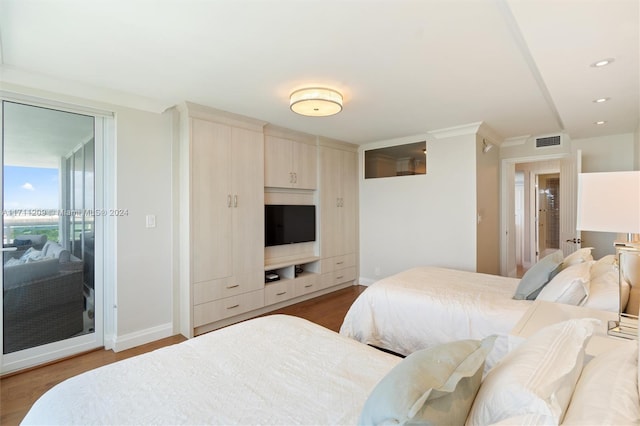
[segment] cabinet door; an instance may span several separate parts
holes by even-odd
[[[293,154],[293,159],[294,185],[295,188],[304,189],[316,189],[317,185],[317,146],[298,142],[292,142]]]
[[[232,194],[230,185],[231,179],[231,127],[198,119],[191,119],[192,142],[191,147],[192,166],[191,179],[191,229],[192,241],[191,250],[193,279],[194,283],[227,277],[233,273],[232,260],[232,210],[231,206]]]
[[[344,151],[342,153],[342,182],[340,186],[342,191],[340,197],[341,201],[339,211],[341,227],[341,237],[342,237],[340,249],[338,254],[342,255],[356,252],[357,234],[357,153]]]
[[[235,283],[249,289],[263,288],[264,282],[264,170],[263,141],[262,134],[251,130],[232,128],[233,150],[232,172],[234,217],[233,231],[234,245],[233,256]]]
[[[293,162],[292,141],[285,139],[272,136],[265,136],[264,141],[264,186],[269,187],[279,187],[290,188],[293,184]]]
[[[340,223],[339,208],[341,179],[341,151],[325,147],[320,147],[321,187],[320,186],[321,220],[321,251],[322,257],[330,257],[338,255],[340,243]]]

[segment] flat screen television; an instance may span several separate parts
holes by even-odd
[[[316,237],[316,216],[315,205],[265,205],[265,247],[315,241]]]

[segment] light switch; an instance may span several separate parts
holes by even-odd
[[[156,226],[156,216],[154,215],[146,215],[146,227],[149,228],[155,228]]]

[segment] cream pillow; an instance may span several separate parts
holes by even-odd
[[[536,299],[541,300],[578,306],[586,302],[589,294],[589,287],[591,262],[581,262],[568,267],[556,275],[542,290]]]
[[[594,260],[591,252],[594,247],[587,247],[585,248],[581,248],[572,253],[565,257],[562,263],[563,269],[576,264],[580,263],[592,261]]]
[[[589,285],[589,295],[583,306],[587,308],[615,312],[624,312],[629,298],[630,290],[629,284],[625,281],[619,282],[619,274],[616,268],[609,266],[610,270],[594,277],[592,273]],[[621,310],[618,309],[621,304],[622,306]]]
[[[540,330],[504,357],[502,361],[488,373],[479,390],[466,422],[467,425],[488,425],[519,416],[531,415],[546,416],[553,419],[555,424],[560,424],[582,369],[584,357],[584,349],[595,327],[600,321],[593,319],[579,319],[558,323],[544,328]]]
[[[637,374],[629,374],[636,371],[638,367],[638,350],[637,343],[633,341],[628,341],[621,347],[616,347],[595,357],[585,366],[576,386],[563,423],[569,425],[615,425],[640,424],[640,398],[638,394]]]
[[[617,272],[618,270],[616,265],[617,263],[616,256],[612,254],[613,255],[607,255],[598,260],[592,265],[591,270],[591,277],[594,278],[600,276],[600,275],[613,270]]]

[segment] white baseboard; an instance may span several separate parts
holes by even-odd
[[[363,277],[359,277],[358,281],[359,285],[368,286],[379,280],[375,279],[371,279]]]
[[[111,340],[113,352],[117,352],[135,347],[161,339],[169,337],[173,335],[173,324],[171,323],[161,325],[121,336],[115,336],[113,340]]]

